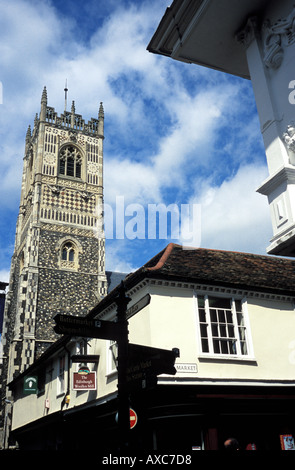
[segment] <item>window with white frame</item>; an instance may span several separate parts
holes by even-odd
[[[57,393],[58,395],[64,393],[65,393],[65,355],[62,356],[58,358],[58,366],[57,389]]]
[[[81,340],[76,342],[76,354],[79,355],[87,355],[88,351],[88,344],[86,340],[85,339],[81,339]]]
[[[118,348],[117,343],[114,341],[108,341],[107,344],[107,374],[111,374],[112,373],[117,372],[117,366]]]
[[[249,337],[249,327],[247,327],[247,315],[245,302],[240,299],[207,295],[196,295],[199,335],[201,353],[209,355],[242,356],[249,356],[251,347]]]

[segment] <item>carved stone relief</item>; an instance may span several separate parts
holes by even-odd
[[[286,131],[283,135],[282,137],[288,152],[289,160],[292,165],[295,165],[295,124],[293,123],[292,123],[287,126],[287,130]]]
[[[275,24],[271,24],[270,20],[266,20],[263,25],[262,30],[264,38],[264,62],[267,67],[275,69],[279,68],[282,62],[284,54],[284,46],[289,46],[295,42],[295,6],[292,12],[284,19],[279,19]]]
[[[244,28],[239,31],[236,35],[236,41],[240,43],[246,48],[249,46],[258,33],[258,22],[257,17],[254,16],[249,18]]]

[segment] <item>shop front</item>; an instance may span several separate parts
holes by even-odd
[[[130,429],[127,446],[128,452],[145,453],[149,452],[190,454],[196,451],[224,450],[224,441],[231,437],[238,440],[241,450],[279,451],[292,449],[295,435],[295,388],[262,387],[194,386],[159,385],[152,390],[136,394],[130,398],[130,407],[136,412],[136,424]],[[46,417],[21,429],[15,431],[14,436],[22,450],[94,450],[101,454],[118,451],[119,440],[117,418],[118,403],[115,398],[103,404],[93,403]]]
[[[143,426],[146,435],[148,430],[149,438],[144,441],[152,443],[153,450],[190,452],[198,450],[224,450],[224,443],[228,438],[232,437],[238,440],[241,450],[255,450],[278,451],[291,449],[295,434],[295,388],[285,390],[265,387],[218,387],[178,386],[162,387],[158,386],[156,390],[150,393],[141,402],[138,398],[133,401],[133,407],[137,408],[139,422],[142,414]]]

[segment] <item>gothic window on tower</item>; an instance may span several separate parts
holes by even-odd
[[[73,244],[70,241],[63,246],[62,253],[62,260],[70,262],[74,262],[74,255],[75,253]]]
[[[80,152],[75,146],[69,145],[62,148],[60,152],[59,161],[59,171],[60,175],[77,178],[81,178],[82,157]]]
[[[76,270],[78,267],[78,251],[76,245],[71,241],[67,241],[62,244],[61,248],[60,257],[60,264],[61,268],[68,269],[72,269]]]

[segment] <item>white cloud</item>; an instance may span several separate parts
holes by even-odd
[[[219,124],[218,119],[222,116],[228,91],[222,88],[218,91],[204,92],[200,91],[196,96],[191,97],[187,94],[181,93],[173,96],[173,103],[169,102],[170,112],[174,112],[176,123],[169,135],[161,141],[160,150],[159,154],[154,159],[155,167],[155,171],[161,175],[161,180],[163,184],[177,184],[181,180],[181,176],[191,172],[190,165],[196,165],[207,166],[212,158],[212,154],[210,151]],[[204,146],[208,149],[206,159],[203,159],[204,152],[199,150]]]
[[[216,142],[226,127],[226,120],[237,116],[240,103],[238,96],[238,86],[225,84],[218,89],[199,91],[195,96],[191,96],[183,89],[174,92],[173,96],[165,98],[163,104],[173,117],[173,125],[169,128],[169,132],[162,136],[157,135],[158,152],[154,154],[147,154],[146,158],[138,163],[131,154],[130,158],[118,156],[105,161],[106,175],[104,180],[108,182],[105,191],[107,201],[114,201],[116,195],[124,195],[127,203],[134,202],[146,203],[158,202],[164,202],[163,194],[166,188],[175,188],[175,192],[184,190],[180,203],[186,203],[185,191],[194,192],[194,187],[186,187],[192,184],[190,180],[192,173],[203,167],[212,175],[223,175],[233,173],[224,167],[224,162],[229,154],[239,162],[251,146],[251,140],[259,133],[248,124],[241,123],[238,132],[239,136],[233,135],[228,136],[228,142],[223,149],[215,150]],[[239,138],[243,141],[239,145],[244,149],[234,148]],[[223,162],[220,158],[220,151],[224,152]]]
[[[9,281],[10,271],[8,270],[0,270],[0,282],[6,282],[8,283]]]
[[[209,184],[203,184],[203,188],[198,201],[201,205],[202,214],[201,243],[203,247],[230,250],[260,252],[265,253],[271,234],[271,226],[269,209],[266,198],[257,193],[256,189],[259,185],[266,177],[267,171],[265,166],[252,164],[241,167],[235,176],[231,179],[223,182],[219,187]]]
[[[86,29],[87,25],[63,15],[56,10],[54,1],[19,0],[1,1],[0,31],[1,81],[3,85],[3,103],[0,107],[0,161],[2,168],[2,182],[0,190],[2,208],[17,209],[19,201],[25,136],[28,124],[33,125],[35,113],[39,111],[43,85],[47,86],[49,106],[54,106],[59,115],[64,110],[64,82],[68,79],[69,95],[69,107],[75,99],[76,111],[86,119],[97,116],[100,100],[104,103],[106,132],[104,160],[105,164],[104,187],[106,203],[113,203],[118,195],[124,196],[127,203],[186,203],[194,192],[197,202],[202,202],[202,240],[215,247],[225,246],[229,249],[237,245],[253,247],[264,243],[265,235],[261,227],[256,235],[263,238],[262,243],[252,243],[260,216],[265,223],[270,220],[267,205],[263,197],[255,194],[255,185],[251,184],[250,173],[258,186],[264,178],[263,171],[253,163],[261,149],[261,142],[256,143],[260,125],[253,118],[253,97],[247,83],[232,79],[213,71],[183,64],[147,52],[146,47],[169,1],[159,0],[152,2],[129,2],[129,7],[123,2],[114,2],[109,15],[97,27],[88,40],[80,40],[82,27]],[[103,4],[102,0],[89,5],[94,13]],[[251,237],[242,236],[246,227],[254,232]],[[119,252],[109,252],[108,257],[116,264],[115,258]],[[242,162],[250,171],[236,171]],[[200,185],[201,178],[203,191],[196,192],[195,184]],[[133,253],[124,244],[124,256]],[[126,260],[127,265],[130,269],[135,264]],[[222,183],[226,174],[228,181]]]
[[[105,180],[107,184],[105,187],[105,201],[112,205],[115,202],[116,196],[124,196],[126,204],[135,203],[145,203],[157,201],[161,199],[159,177],[155,172],[153,168],[142,162],[134,162],[131,160],[118,160],[114,159],[105,163]]]
[[[119,240],[114,243],[107,241],[106,244],[107,255],[106,260],[106,270],[124,273],[129,273],[140,267],[138,264],[134,265],[132,261],[130,263],[128,260],[129,258],[133,258],[133,256],[128,256],[128,249],[130,246],[126,240]]]

